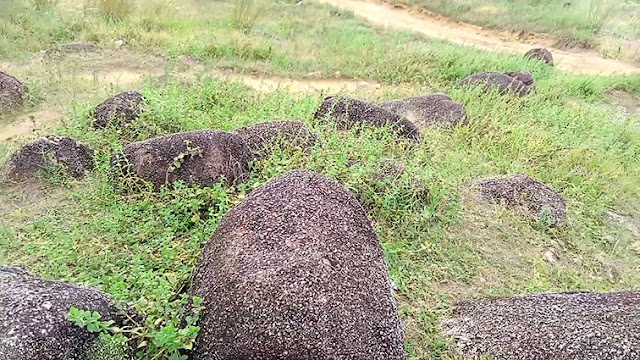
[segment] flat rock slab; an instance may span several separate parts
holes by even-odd
[[[382,108],[386,109],[406,118],[415,124],[420,127],[431,127],[437,125],[448,127],[453,127],[460,124],[464,124],[466,120],[466,114],[462,105],[455,101],[445,94],[437,93],[436,94],[400,99],[387,102],[380,105]]]
[[[503,205],[510,209],[521,211],[524,214],[535,221],[544,221],[549,223],[549,225],[559,225],[566,219],[566,203],[563,197],[555,190],[545,184],[524,175],[517,174],[509,176],[501,176],[476,180],[465,185],[470,189],[474,199]]]
[[[61,44],[49,49],[44,52],[44,58],[52,58],[62,56],[68,54],[98,53],[100,50],[94,43],[78,42],[71,43]]]
[[[263,156],[269,154],[275,145],[282,143],[308,151],[316,144],[317,138],[306,125],[299,121],[270,121],[256,124],[238,129],[237,132],[244,140],[247,145],[254,155],[259,156]]]
[[[22,107],[26,91],[25,87],[21,81],[7,73],[0,70],[0,113],[14,111]]]
[[[241,136],[236,133],[222,131],[207,130],[179,133],[128,144],[124,149],[124,159],[116,157],[114,165],[121,167],[125,175],[131,175],[153,183],[157,187],[165,185],[170,185],[179,180],[189,185],[195,185],[213,187],[225,177],[227,184],[235,184],[247,180],[249,175],[249,163],[253,158],[251,153]]]
[[[463,356],[476,359],[486,356],[490,359],[503,360],[533,360],[552,359],[575,360],[625,360],[640,359],[640,292],[598,293],[592,292],[530,295],[522,297],[481,300],[462,303],[455,306],[451,317],[443,322],[445,333],[454,339],[458,350]]]
[[[2,170],[2,177],[3,181],[10,181],[14,182],[26,180],[33,178],[39,172],[45,170],[53,166],[61,166],[69,176],[78,179],[82,178],[93,169],[93,150],[86,146],[79,143],[73,139],[66,137],[60,137],[53,135],[49,135],[27,144],[11,155]]]
[[[507,73],[483,72],[472,75],[462,80],[461,85],[464,87],[482,87],[485,92],[490,92],[496,89],[501,95],[514,94],[523,97],[528,95],[534,88],[533,79],[529,73],[522,71]]]
[[[367,124],[372,126],[379,127],[389,126],[398,134],[413,141],[421,141],[422,137],[421,133],[418,127],[406,118],[379,106],[362,100],[336,96],[332,96],[325,99],[315,115],[315,119],[323,119],[327,118],[332,119],[336,122],[338,128],[343,129],[349,129],[357,125]]]
[[[353,195],[340,184],[314,172],[295,170],[272,180],[252,192],[246,199],[227,214],[204,248],[202,259],[192,285],[191,293],[202,298],[204,309],[200,315],[200,328],[193,356],[194,360],[275,359],[319,360],[326,359],[400,360],[405,358],[403,324],[397,311],[385,257],[378,239],[364,210]]]
[[[24,270],[8,267],[0,267],[0,360],[109,360],[124,359],[128,357],[126,349],[111,349],[98,341],[98,335],[76,326],[67,318],[71,307],[89,311],[96,311],[102,315],[101,320],[108,321],[112,320],[118,323],[120,319],[108,296],[104,293],[97,290],[31,276]]]
[[[94,111],[94,117],[93,126],[98,129],[107,127],[110,124],[122,125],[133,121],[139,117],[143,110],[144,100],[143,95],[136,91],[128,91],[116,95],[104,101],[98,105]]]

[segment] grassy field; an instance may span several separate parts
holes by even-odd
[[[511,30],[550,33],[563,39],[559,43],[565,46],[597,47],[604,56],[640,61],[640,51],[638,47],[640,40],[640,2],[633,0],[573,0],[569,1],[535,0],[516,1],[500,0],[483,1],[477,0],[394,0],[389,2],[423,7],[431,11],[459,20],[491,28]]]
[[[451,347],[437,326],[454,302],[472,297],[561,291],[640,289],[640,257],[629,249],[637,240],[626,227],[609,220],[606,211],[637,216],[640,209],[640,117],[611,102],[612,90],[640,96],[640,76],[600,77],[562,73],[539,63],[512,56],[483,52],[409,34],[372,28],[347,13],[309,3],[278,2],[265,7],[266,14],[254,21],[239,21],[233,1],[166,2],[146,0],[144,6],[108,11],[76,1],[63,1],[35,12],[34,2],[11,1],[0,15],[0,64],[8,64],[31,90],[25,112],[59,107],[65,118],[54,132],[75,138],[95,148],[97,171],[81,182],[54,175],[44,176],[38,184],[0,185],[0,263],[20,265],[42,276],[94,286],[133,306],[145,318],[134,336],[148,342],[138,350],[140,359],[159,359],[185,353],[194,335],[184,323],[183,305],[189,300],[185,293],[201,249],[225,213],[255,187],[291,169],[307,168],[336,179],[355,193],[372,218],[388,259],[402,316],[407,326],[406,346],[411,359],[452,359]],[[275,119],[299,119],[314,129],[323,143],[309,154],[287,147],[256,163],[250,182],[237,187],[191,188],[180,185],[157,192],[110,181],[109,157],[127,142],[179,131],[202,129],[232,130],[244,125]],[[219,70],[293,77],[336,77],[381,82],[380,90],[351,94],[378,101],[442,90],[466,106],[470,124],[453,130],[429,129],[421,145],[399,140],[383,129],[341,132],[312,118],[323,97],[319,94],[300,96],[281,90],[264,94],[212,74]],[[568,201],[568,221],[563,227],[549,228],[532,223],[500,207],[481,206],[462,200],[460,185],[475,178],[510,173],[525,173],[558,189]],[[147,111],[131,127],[94,131],[90,125],[91,109],[108,95],[134,87],[148,99]],[[527,98],[503,97],[458,88],[459,80],[475,72],[487,70],[510,71],[522,69],[532,71],[538,90]],[[94,41],[105,50],[100,55],[35,62],[38,51],[69,41]],[[86,72],[125,69],[148,75],[139,83],[86,81]],[[405,164],[407,172],[390,184],[373,181],[374,175],[390,160]],[[0,144],[0,163],[26,139]],[[409,185],[418,179],[429,185],[430,195],[425,200]],[[190,68],[179,60],[185,55],[199,59],[200,68]],[[555,262],[544,261],[548,250],[558,255]],[[16,121],[13,115],[4,117],[0,123]],[[118,50],[114,42],[123,39],[125,44]]]

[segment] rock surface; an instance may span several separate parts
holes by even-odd
[[[558,192],[546,185],[524,175],[517,174],[510,176],[503,176],[481,179],[472,182],[470,186],[476,198],[494,203],[502,204],[511,209],[521,210],[534,221],[548,221],[552,225],[557,225],[563,222],[566,217],[566,204],[564,199]]]
[[[511,93],[515,94],[521,97],[528,95],[533,89],[533,82],[531,77],[524,74],[527,72],[519,72],[521,71],[504,74],[495,72],[483,72],[472,75],[464,79],[461,83],[463,87],[473,87],[480,86],[487,92],[497,89],[501,95],[505,95]],[[531,78],[531,84],[522,83],[521,79],[527,81]]]
[[[165,185],[169,185],[178,180],[184,181],[186,184],[213,187],[224,177],[228,185],[246,181],[249,175],[249,162],[252,158],[251,152],[239,134],[222,131],[206,130],[180,133],[128,144],[124,149],[125,159],[118,159],[116,165],[124,167],[123,172],[151,182],[158,187]]]
[[[67,54],[80,53],[95,53],[101,51],[94,43],[78,42],[72,42],[74,43],[69,43],[58,45],[45,51],[43,55],[47,58],[51,58]]]
[[[272,147],[280,142],[284,142],[292,146],[301,148],[306,151],[310,150],[315,144],[317,140],[317,136],[311,132],[307,126],[301,122],[297,121],[272,121],[256,124],[238,129],[237,133],[242,137],[249,148],[255,155],[260,156],[266,155],[271,151]]]
[[[16,110],[23,105],[24,97],[26,91],[25,87],[21,81],[5,72],[0,70],[0,113],[12,111]]]
[[[139,92],[133,91],[128,91],[116,95],[113,97],[106,100],[97,106],[94,112],[94,119],[93,124],[94,128],[104,128],[112,123],[119,124],[131,122],[139,117],[142,112],[144,103],[144,98]]]
[[[379,105],[384,108],[406,118],[415,124],[421,127],[430,127],[436,125],[442,125],[447,127],[451,127],[462,124],[466,121],[466,114],[462,105],[455,101],[445,94],[439,93],[434,94],[390,101]]]
[[[455,305],[451,318],[443,323],[446,334],[456,340],[458,352],[469,358],[480,358],[484,355],[497,360],[529,360],[552,359],[583,360],[621,360],[640,359],[640,292],[599,293],[590,292],[574,293],[530,295],[522,297],[480,300]]]
[[[47,169],[53,166],[61,166],[69,176],[79,179],[85,176],[87,172],[93,170],[93,150],[88,147],[77,142],[73,139],[66,137],[60,137],[53,135],[49,135],[27,144],[11,155],[2,170],[2,177],[4,181],[21,181],[31,178],[39,172]]]
[[[398,315],[384,254],[364,210],[352,194],[338,183],[314,172],[297,170],[274,179],[251,193],[245,200],[226,215],[206,246],[190,292],[202,298],[205,308],[201,314],[194,360],[231,359],[352,359],[387,360],[404,359],[403,324]]]
[[[542,61],[548,64],[553,66],[554,62],[553,57],[550,51],[544,48],[535,48],[530,50],[523,56],[528,59],[533,59]]]
[[[314,118],[319,119],[329,117],[336,121],[338,128],[347,129],[359,124],[368,124],[378,127],[390,126],[400,135],[414,141],[421,141],[422,136],[418,127],[407,119],[381,107],[371,103],[361,100],[335,96],[326,98],[316,113]]]
[[[7,267],[0,267],[0,359],[8,360],[111,360],[127,358],[127,350],[122,348],[114,349],[102,345],[97,335],[77,326],[67,319],[70,308],[75,307],[83,310],[99,312],[102,316],[101,320],[108,321],[112,320],[118,323],[120,319],[108,296],[97,290],[32,276],[22,269]]]

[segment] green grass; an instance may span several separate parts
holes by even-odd
[[[26,62],[32,53],[69,40],[94,40],[107,49],[115,39],[126,38],[130,53],[109,51],[109,56],[131,56],[136,62],[160,51],[168,57],[161,64],[165,79],[146,78],[141,89],[149,104],[142,118],[125,128],[96,131],[90,127],[91,108],[118,88],[69,80],[61,69],[100,68],[103,58],[25,65],[17,70],[31,90],[30,108],[63,104],[68,116],[55,133],[70,136],[96,149],[96,172],[81,182],[57,178],[45,178],[37,185],[0,186],[0,263],[22,265],[42,276],[95,286],[120,301],[132,303],[145,320],[139,325],[150,346],[141,348],[140,359],[162,358],[170,353],[152,340],[180,335],[190,277],[198,261],[200,250],[224,214],[257,186],[294,168],[308,168],[340,181],[357,196],[373,220],[388,260],[402,314],[407,326],[407,348],[412,359],[448,359],[453,355],[437,324],[455,301],[471,297],[585,289],[600,290],[640,289],[640,258],[628,250],[633,240],[623,229],[609,225],[603,214],[606,209],[636,213],[640,207],[640,120],[604,103],[603,96],[610,88],[640,94],[639,76],[597,77],[564,73],[517,57],[488,53],[402,33],[369,28],[350,14],[319,6],[276,3],[247,35],[234,27],[231,2],[210,2],[184,5],[170,18],[150,16],[170,5],[144,10],[142,6],[117,23],[91,12],[75,13],[59,3],[55,13],[25,12],[20,4],[0,15],[13,20],[0,23],[0,61]],[[180,131],[207,129],[232,130],[244,125],[275,119],[298,119],[310,126],[323,142],[310,153],[284,148],[254,164],[250,182],[237,187],[192,188],[181,186],[156,192],[110,181],[109,157],[127,142]],[[232,67],[236,70],[297,77],[315,71],[330,77],[338,70],[346,77],[382,81],[383,90],[369,95],[374,102],[433,91],[445,91],[467,108],[469,125],[451,130],[425,130],[425,141],[419,145],[399,140],[384,129],[341,131],[312,119],[321,96],[295,97],[284,92],[257,94],[241,84],[225,82],[206,74],[211,67]],[[555,229],[543,229],[504,209],[475,205],[461,199],[460,185],[475,178],[516,172],[528,174],[555,187],[568,199],[568,224]],[[537,91],[526,98],[501,97],[457,88],[460,79],[480,70],[510,70],[529,69],[536,79]],[[191,81],[182,80],[176,57],[182,54],[197,56],[207,67]],[[377,182],[373,176],[390,160],[405,164],[406,171],[397,182]],[[560,262],[551,265],[541,259],[549,247],[559,252]],[[429,197],[424,200],[412,185],[417,179],[429,185]],[[0,164],[16,144],[0,144]],[[611,268],[617,268],[619,276],[611,276]]]

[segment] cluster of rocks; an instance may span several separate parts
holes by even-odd
[[[23,360],[66,359],[70,360],[107,359],[120,360],[131,359],[131,352],[124,346],[102,341],[98,335],[76,325],[69,320],[69,312],[72,307],[87,311],[98,312],[101,316],[101,321],[113,321],[115,326],[123,326],[124,319],[107,294],[93,289],[36,277],[19,268],[9,267],[0,267],[0,358],[8,360]]]

